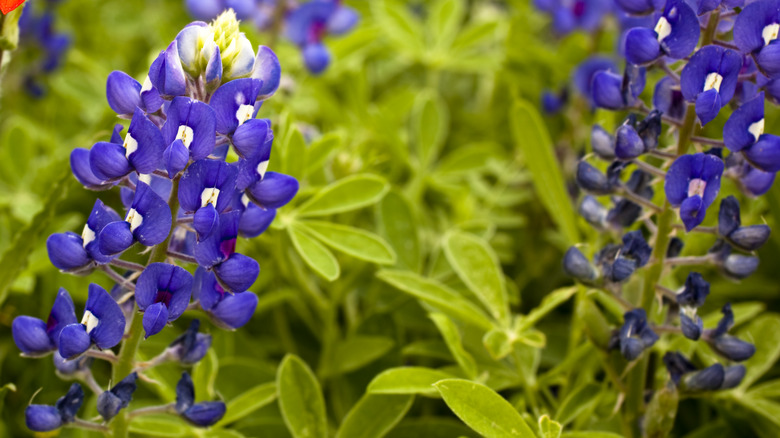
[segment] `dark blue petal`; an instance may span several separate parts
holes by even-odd
[[[63,423],[70,423],[74,421],[76,415],[84,400],[84,392],[79,383],[73,383],[66,394],[56,401],[55,406],[58,410]]]
[[[610,161],[615,158],[615,138],[611,135],[599,125],[594,125],[591,132],[591,145],[593,152],[601,158]]]
[[[141,84],[137,81],[122,71],[113,71],[108,77],[106,87],[106,92],[108,103],[112,110],[120,115],[133,113],[136,107],[143,107],[140,94],[141,88]]]
[[[213,202],[213,200],[209,201],[206,190],[217,188],[219,192],[215,192],[216,198],[215,209],[221,213],[232,203],[238,171],[237,167],[222,161],[210,160],[200,160],[190,165],[180,181],[178,196],[181,207],[188,212],[193,212],[205,205],[206,202]]]
[[[181,171],[185,169],[189,161],[189,151],[183,144],[182,140],[178,139],[170,144],[165,150],[163,154],[163,160],[168,176],[172,179]]]
[[[722,365],[717,363],[700,371],[689,374],[683,379],[686,389],[692,391],[710,391],[719,389],[723,383],[725,376],[725,371]]]
[[[738,200],[733,196],[730,195],[721,201],[718,219],[718,231],[721,236],[727,237],[735,230],[740,227],[741,223],[740,214],[740,208]]]
[[[664,9],[663,15],[671,27],[671,33],[663,39],[660,43],[662,49],[670,58],[681,59],[689,55],[694,49],[699,41],[700,33],[700,27],[698,18],[693,10],[682,0],[668,0]]]
[[[607,71],[601,71],[596,73],[593,77],[591,85],[592,89],[592,99],[597,107],[614,110],[620,109],[626,106],[626,102],[624,101],[621,88],[623,79],[620,75]]]
[[[298,182],[294,177],[287,175],[274,172],[267,172],[262,180],[249,187],[247,193],[250,199],[259,206],[265,208],[279,208],[290,202],[298,192],[299,186]]]
[[[589,261],[581,252],[578,248],[572,246],[566,252],[563,259],[563,269],[566,274],[574,278],[586,281],[591,281],[597,278],[598,274],[595,268],[591,265]]]
[[[111,255],[121,253],[134,244],[134,238],[130,228],[130,224],[124,221],[119,221],[107,224],[99,234],[99,250],[102,254]]]
[[[644,350],[644,346],[640,340],[635,338],[628,338],[621,340],[620,347],[621,353],[628,361],[632,361],[638,358]]]
[[[608,180],[605,174],[585,161],[581,160],[578,164],[576,176],[576,181],[579,186],[590,193],[597,195],[603,195],[611,193],[614,189]]]
[[[153,304],[152,304],[144,311],[142,323],[145,331],[145,338],[158,333],[165,327],[169,319],[168,310],[164,303],[158,302]]]
[[[145,310],[155,303],[162,303],[166,308],[166,321],[173,321],[183,313],[189,302],[192,289],[192,275],[182,268],[177,266],[164,263],[151,263],[137,279],[135,297],[140,310]]]
[[[198,267],[194,275],[193,296],[193,300],[198,300],[202,309],[209,311],[219,302],[226,293],[224,289],[219,285],[213,272],[208,271],[202,267]]]
[[[148,74],[153,85],[158,89],[161,94],[169,96],[180,96],[186,94],[186,80],[179,56],[178,51],[178,45],[175,39],[165,51],[161,52],[157,59],[153,63]]]
[[[215,89],[222,82],[223,66],[219,47],[216,46],[207,64],[205,72],[205,78],[206,86],[210,89]]]
[[[764,40],[762,34],[763,29],[770,24],[778,22],[777,17],[777,3],[773,1],[756,1],[748,5],[740,12],[735,21],[733,32],[734,42],[740,49],[744,53],[750,53],[756,51],[764,46]]]
[[[686,231],[690,231],[701,223],[705,217],[706,211],[702,198],[698,194],[685,199],[680,206],[680,216],[685,226]]]
[[[166,101],[161,97],[159,91],[152,84],[148,76],[141,91],[141,98],[143,102],[143,107],[147,113],[153,113],[158,111]]]
[[[112,348],[121,342],[125,329],[126,321],[123,313],[121,309],[114,299],[101,287],[95,284],[89,284],[88,297],[85,308],[87,312],[91,313],[92,317],[88,318],[87,327],[88,333],[92,340],[99,348],[104,349]],[[98,319],[95,326],[94,319]]]
[[[608,213],[607,209],[592,196],[586,195],[581,202],[578,209],[578,213],[585,218],[585,220],[596,227],[603,228],[607,219]]]
[[[83,239],[75,233],[69,232],[64,233],[52,234],[47,240],[46,244],[49,257],[52,264],[59,269],[65,271],[77,271],[85,267],[91,263],[91,260],[83,245]]]
[[[760,92],[758,96],[745,103],[733,112],[724,126],[723,133],[723,139],[726,146],[731,152],[738,152],[754,144],[763,132],[764,108],[764,92]]]
[[[173,99],[168,112],[168,117],[162,131],[165,144],[170,144],[176,139],[182,139],[193,160],[200,160],[208,156],[214,149],[216,140],[215,133],[216,125],[215,112],[210,106],[202,102],[185,97],[178,97]]]
[[[90,163],[90,168],[93,175],[101,181],[112,181],[120,179],[135,169],[125,155],[127,151],[122,145],[108,142],[98,142],[91,148],[89,157]]]
[[[251,160],[267,151],[265,150],[270,148],[270,144],[267,149],[265,146],[267,136],[270,129],[270,122],[265,119],[250,119],[236,129],[232,137],[232,142],[239,156],[246,159]]]
[[[114,394],[109,391],[105,391],[99,395],[97,401],[97,411],[105,421],[108,421],[118,414],[122,407],[122,400]]]
[[[133,226],[130,227],[134,237],[142,244],[146,246],[153,246],[163,242],[168,236],[171,230],[172,221],[171,210],[167,203],[148,185],[142,182],[139,182],[133,202],[133,207],[143,218],[142,222],[133,229]]]
[[[742,279],[751,275],[758,268],[759,262],[759,258],[737,254],[730,254],[723,263],[723,267],[727,274],[732,277],[738,279]]]
[[[651,29],[641,27],[637,27],[628,31],[625,37],[625,56],[628,62],[638,65],[646,65],[656,60],[662,55],[661,46],[657,39],[657,34]]]
[[[199,241],[201,240],[209,235],[214,230],[218,227],[219,215],[213,205],[209,203],[204,207],[198,209],[195,213],[193,220],[193,227],[198,234]]]
[[[323,72],[327,68],[330,63],[331,57],[327,47],[321,43],[314,43],[312,44],[307,44],[303,49],[302,53],[305,66],[312,74],[317,75]]]
[[[760,224],[738,228],[729,235],[729,241],[734,245],[746,251],[752,251],[756,250],[765,244],[769,237],[771,232],[770,227],[764,224]]]
[[[226,406],[223,402],[217,401],[211,402],[202,402],[194,404],[188,409],[182,413],[183,417],[188,421],[196,426],[205,427],[213,425],[223,417],[226,411]]]
[[[691,372],[696,371],[696,367],[692,364],[679,352],[668,352],[663,356],[663,361],[674,383],[678,386],[682,376]]]
[[[269,48],[265,46],[259,46],[255,60],[251,78],[262,80],[262,86],[259,91],[258,100],[263,100],[267,99],[273,95],[279,87],[281,76],[281,69],[279,61],[274,52]]]
[[[749,164],[745,164],[745,172],[740,176],[740,181],[746,191],[753,196],[759,196],[764,194],[771,188],[775,178],[775,172],[765,172],[755,168]]]
[[[636,268],[636,261],[622,257],[618,257],[611,265],[607,265],[607,272],[604,273],[612,282],[621,282],[627,280],[634,272]]]
[[[62,357],[56,349],[52,356],[54,365],[58,374],[65,376],[71,376],[84,371],[90,368],[92,361],[92,359],[88,357],[82,357],[72,360],[68,360]]]
[[[90,151],[82,148],[76,148],[71,152],[70,159],[71,170],[77,180],[86,188],[92,190],[105,190],[114,186],[117,182],[108,182],[99,178],[92,172],[90,162]]]
[[[675,119],[682,119],[685,112],[685,99],[676,81],[672,78],[668,77],[663,77],[656,85],[653,95],[653,106],[668,116]]]
[[[723,105],[723,101],[721,99],[721,95],[716,90],[712,89],[699,94],[696,98],[695,111],[703,127],[705,125],[715,118],[718,114]]]
[[[714,350],[728,359],[739,362],[746,360],[753,356],[756,350],[754,345],[729,335],[725,335],[715,338],[711,344]]]
[[[63,425],[63,422],[59,412],[56,407],[47,405],[29,405],[25,410],[25,418],[26,426],[31,430],[37,432],[42,432],[51,431],[57,429]]]
[[[51,340],[58,346],[59,338],[62,329],[67,325],[74,324],[78,321],[75,314],[75,307],[69,293],[64,288],[60,288],[53,304],[52,309],[47,319],[47,331]]]
[[[259,265],[256,260],[238,253],[233,253],[229,258],[213,268],[217,278],[221,285],[227,290],[235,292],[247,291],[255,281],[259,273]]]
[[[642,267],[649,261],[652,250],[642,234],[640,230],[635,230],[624,235],[622,239],[623,243],[621,254],[623,256],[633,258],[637,263],[637,267]]]
[[[692,167],[694,163],[694,155],[683,155],[676,159],[672,164],[667,172],[665,180],[665,193],[668,201],[675,207],[680,205],[687,197],[689,184],[692,177]]]
[[[763,73],[767,74],[770,78],[774,79],[780,77],[780,44],[774,43],[768,45],[761,49],[756,58],[757,63],[761,68]]]
[[[703,329],[703,322],[700,317],[694,315],[694,319],[689,318],[685,313],[680,313],[680,322],[682,333],[686,338],[693,340],[698,340],[701,336]]]
[[[724,379],[723,383],[719,389],[730,389],[735,387],[739,385],[743,379],[746,373],[746,367],[740,364],[728,367],[725,370]]]
[[[84,241],[84,248],[92,259],[100,263],[106,263],[113,258],[102,254],[99,250],[99,245],[98,238],[100,233],[105,226],[112,222],[120,221],[121,217],[112,209],[104,204],[101,200],[97,199],[87,220],[83,234],[82,239],[88,239]]]
[[[184,364],[193,364],[198,362],[204,357],[211,345],[212,337],[206,334],[198,333],[200,322],[198,319],[194,319],[185,333],[181,335],[170,344],[168,351],[179,361]],[[198,275],[196,272],[196,280]]]
[[[163,139],[160,129],[150,120],[146,117],[141,109],[136,109],[128,129],[128,134],[132,139],[125,137],[125,143],[129,152],[130,144],[134,140],[137,144],[137,149],[133,152],[128,154],[128,158],[137,172],[141,174],[147,174],[152,172],[159,167],[166,144]]]
[[[12,325],[12,334],[14,341],[17,346],[24,354],[32,356],[42,355],[54,350],[56,346],[47,333],[47,325],[42,320],[25,315],[14,318]]]
[[[619,127],[616,133],[616,139],[615,154],[617,158],[625,160],[633,159],[639,156],[645,152],[645,147],[644,143],[634,127],[628,124],[624,124]]]
[[[67,359],[71,359],[82,354],[88,349],[90,348],[91,342],[90,336],[86,332],[85,327],[81,324],[74,323],[64,327],[60,333],[59,340],[59,352],[62,357]]]
[[[181,377],[177,384],[175,391],[176,393],[176,403],[175,407],[177,412],[181,414],[183,413],[193,405],[195,400],[194,387],[191,377],[187,372],[183,372]]]
[[[583,96],[589,99],[592,95],[591,88],[592,80],[595,74],[601,71],[607,70],[615,72],[618,71],[617,67],[613,61],[607,58],[601,57],[592,57],[589,58],[578,66],[574,73],[573,80],[576,87]]]
[[[780,137],[769,134],[763,134],[753,146],[743,150],[744,157],[755,167],[765,172],[775,172],[780,171]]]
[[[246,207],[241,216],[239,224],[239,233],[244,237],[251,238],[256,237],[266,231],[276,217],[277,209],[263,209],[250,202]]]
[[[710,284],[704,280],[702,274],[695,272],[691,272],[686,279],[684,289],[681,293],[677,295],[676,299],[679,305],[698,308],[702,306],[706,298],[710,292]]]
[[[216,90],[211,98],[210,103],[216,114],[216,128],[217,132],[227,135],[232,134],[239,125],[247,120],[255,117],[256,111],[250,113],[247,108],[241,108],[244,106],[254,106],[255,102],[263,84],[261,80],[250,78],[243,78],[230,81],[222,85]]]
[[[233,294],[226,294],[223,299],[216,304],[210,311],[211,316],[216,320],[215,322],[221,327],[229,329],[236,329],[241,327],[247,323],[251,318],[257,306],[258,300],[257,296],[252,292],[240,292]]]

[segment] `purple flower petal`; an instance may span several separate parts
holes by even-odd
[[[89,284],[88,297],[85,308],[85,317],[82,323],[86,325],[87,333],[98,347],[102,349],[112,348],[121,342],[125,329],[126,321],[123,313],[121,309],[114,299],[101,287],[95,284]]]
[[[274,172],[267,172],[262,180],[252,185],[246,193],[255,204],[264,208],[278,208],[283,206],[290,202],[297,193],[299,186],[298,181],[291,176]]]
[[[255,281],[259,273],[259,266],[256,260],[238,253],[233,253],[228,259],[217,265],[213,268],[218,281],[227,290],[236,292],[248,290]]]
[[[142,107],[143,103],[141,99],[141,84],[137,81],[122,71],[113,71],[108,77],[106,87],[106,93],[109,106],[119,115],[134,113],[136,107]]]

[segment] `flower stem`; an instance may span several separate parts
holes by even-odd
[[[128,420],[132,420],[134,418],[139,416],[150,415],[165,413],[175,413],[175,404],[173,403],[163,405],[155,406],[150,406],[133,410],[127,414]]]

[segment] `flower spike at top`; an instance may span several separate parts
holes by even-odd
[[[706,125],[710,121],[716,117],[721,108],[731,100],[735,91],[739,72],[742,66],[742,57],[735,51],[717,46],[711,45],[704,47],[697,51],[683,69],[681,76],[681,90],[686,100],[696,103],[696,113],[700,120],[702,125]]]
[[[632,64],[643,65],[650,64],[664,55],[675,59],[681,59],[685,57],[695,48],[700,36],[699,21],[694,11],[682,0],[667,0],[663,13],[659,15],[653,29],[641,27],[633,28],[626,34],[625,43],[625,57]]]
[[[672,206],[680,207],[680,216],[688,232],[704,221],[707,209],[715,199],[720,189],[721,176],[724,169],[723,161],[719,158],[710,154],[698,153],[691,155],[683,155],[675,160],[667,173],[664,187],[667,199]]]

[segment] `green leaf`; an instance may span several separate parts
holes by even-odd
[[[394,346],[395,342],[390,338],[379,336],[369,336],[357,335],[337,343],[334,350],[332,362],[324,374],[328,376],[342,374],[356,370],[366,365],[383,356]]]
[[[307,364],[295,355],[288,354],[282,361],[277,374],[277,383],[280,409],[284,421],[294,438],[328,437],[327,421],[324,400],[319,382]]]
[[[241,419],[272,402],[277,398],[277,388],[275,382],[269,382],[254,387],[234,398],[227,404],[227,408],[225,416],[220,422],[221,425],[226,425]]]
[[[377,277],[395,287],[431,305],[446,314],[487,331],[493,328],[492,323],[485,313],[477,306],[457,293],[438,282],[407,271],[384,270],[377,273]]]
[[[562,434],[562,438],[624,438],[624,436],[616,433],[603,431],[573,431],[569,432],[565,432]]]
[[[378,218],[380,232],[394,249],[397,256],[398,266],[413,271],[419,271],[421,266],[421,251],[418,227],[410,205],[404,196],[395,191],[390,191],[377,205]]]
[[[746,329],[740,332],[739,338],[755,344],[756,352],[751,358],[744,362],[747,371],[740,385],[741,388],[747,388],[767,372],[771,369],[780,356],[780,317],[766,314],[761,316],[753,321]]]
[[[296,128],[292,128],[286,136],[284,159],[285,157],[284,173],[299,178],[303,178],[305,174],[307,159],[307,148],[302,133]]]
[[[741,404],[748,409],[758,414],[772,422],[776,426],[780,427],[780,403],[775,402],[756,397],[746,396],[735,399]]]
[[[296,250],[303,260],[318,274],[329,281],[335,281],[340,275],[340,267],[338,262],[334,255],[324,246],[318,241],[303,231],[297,221],[293,221],[287,228],[288,233]]]
[[[143,436],[164,437],[176,438],[181,437],[193,437],[193,429],[177,417],[166,415],[151,415],[136,418],[129,424],[129,431]]]
[[[0,387],[0,412],[2,412],[5,404],[5,399],[9,391],[10,392],[16,392],[16,386],[12,383],[8,383]]]
[[[374,175],[365,174],[346,177],[327,186],[305,202],[298,208],[297,215],[304,217],[310,217],[323,216],[355,210],[378,202],[389,191],[389,185],[384,178]]]
[[[601,386],[589,383],[581,386],[569,394],[560,405],[555,416],[558,422],[564,426],[569,423],[597,403],[600,398]]]
[[[421,36],[423,35],[421,23],[415,20],[411,14],[406,8],[395,5],[388,5],[386,0],[376,0],[370,2],[372,13],[382,31],[382,35],[388,37],[400,50],[408,52],[409,57],[418,58],[423,50],[424,45]]]
[[[246,436],[241,433],[234,430],[216,429],[209,429],[202,434],[197,436],[200,438],[243,438]]]
[[[535,438],[535,435],[512,405],[493,390],[481,384],[461,379],[448,379],[437,382],[435,386],[450,409],[471,428],[482,435],[489,438],[521,437],[526,438]]]
[[[570,245],[580,241],[575,219],[576,215],[564,183],[564,179],[554,152],[553,145],[546,128],[536,109],[528,102],[521,100],[515,103],[510,114],[510,123],[514,140],[525,157],[526,166],[530,171],[535,187],[541,202],[545,207],[549,215],[556,223]]]
[[[306,175],[310,175],[320,169],[333,152],[338,148],[342,141],[340,136],[336,133],[329,133],[320,137],[311,144],[308,149],[306,164]]]
[[[533,326],[541,319],[561,304],[565,302],[573,296],[578,291],[577,287],[569,287],[567,288],[558,289],[546,295],[540,304],[526,315],[519,318],[515,331],[519,333]]]
[[[11,244],[0,258],[0,301],[0,306],[5,300],[10,287],[27,265],[30,255],[41,241],[36,237],[42,235],[45,230],[56,216],[60,203],[67,198],[68,194],[77,184],[71,175],[70,168],[67,160],[62,160],[59,165],[54,167],[65,169],[56,176],[51,182],[51,187],[55,189],[50,191],[43,203],[46,207],[36,214],[30,223],[19,231]]]
[[[538,422],[541,438],[559,438],[561,435],[563,429],[562,425],[550,419],[549,415],[544,415],[540,417]]]
[[[494,328],[483,336],[482,342],[485,347],[493,359],[498,360],[502,359],[512,352],[513,342],[508,335],[505,330],[498,328]]]
[[[749,396],[769,399],[774,398],[780,398],[780,380],[773,380],[753,387],[748,393]]]
[[[495,37],[498,25],[498,21],[488,21],[469,25],[460,31],[457,36],[451,47],[452,51],[463,53],[477,50],[483,45],[492,41]]]
[[[336,438],[380,438],[386,435],[404,416],[410,408],[414,400],[414,395],[405,395],[365,394],[348,413],[337,433]]]
[[[438,48],[444,48],[450,46],[460,28],[464,13],[463,1],[459,0],[438,0],[432,6],[429,12],[428,18],[429,24],[429,32],[430,38],[434,40]]]
[[[453,151],[441,160],[436,169],[436,174],[441,177],[462,175],[467,176],[486,167],[489,160],[494,157],[499,158],[496,151],[496,147],[492,144],[481,143],[477,145],[465,147],[461,147]]]
[[[448,261],[460,278],[483,303],[498,321],[508,323],[509,315],[509,308],[505,282],[497,257],[490,246],[483,240],[471,234],[460,232],[454,232],[445,237],[443,249]]]
[[[417,394],[429,396],[439,396],[438,391],[434,388],[433,384],[441,380],[452,378],[453,376],[445,372],[423,367],[400,367],[386,370],[375,377],[368,386],[367,392],[377,394]]]
[[[195,366],[192,373],[192,378],[196,394],[201,394],[205,397],[210,398],[215,398],[215,391],[214,386],[217,376],[219,368],[218,359],[214,349],[209,349],[208,354],[200,361]]]
[[[427,91],[420,94],[415,101],[412,113],[413,130],[415,137],[418,156],[420,163],[420,170],[425,169],[436,160],[445,141],[449,123],[449,117],[446,105],[442,102],[440,97],[433,91]]]
[[[457,327],[446,315],[438,313],[433,313],[429,315],[441,333],[450,351],[458,364],[467,376],[472,379],[476,378],[478,372],[476,363],[473,358],[463,347],[460,333]]]
[[[304,228],[306,232],[317,238],[332,248],[357,258],[377,264],[394,264],[396,260],[396,254],[388,244],[378,236],[367,231],[354,227],[321,221],[309,220],[298,222],[297,226]]]

